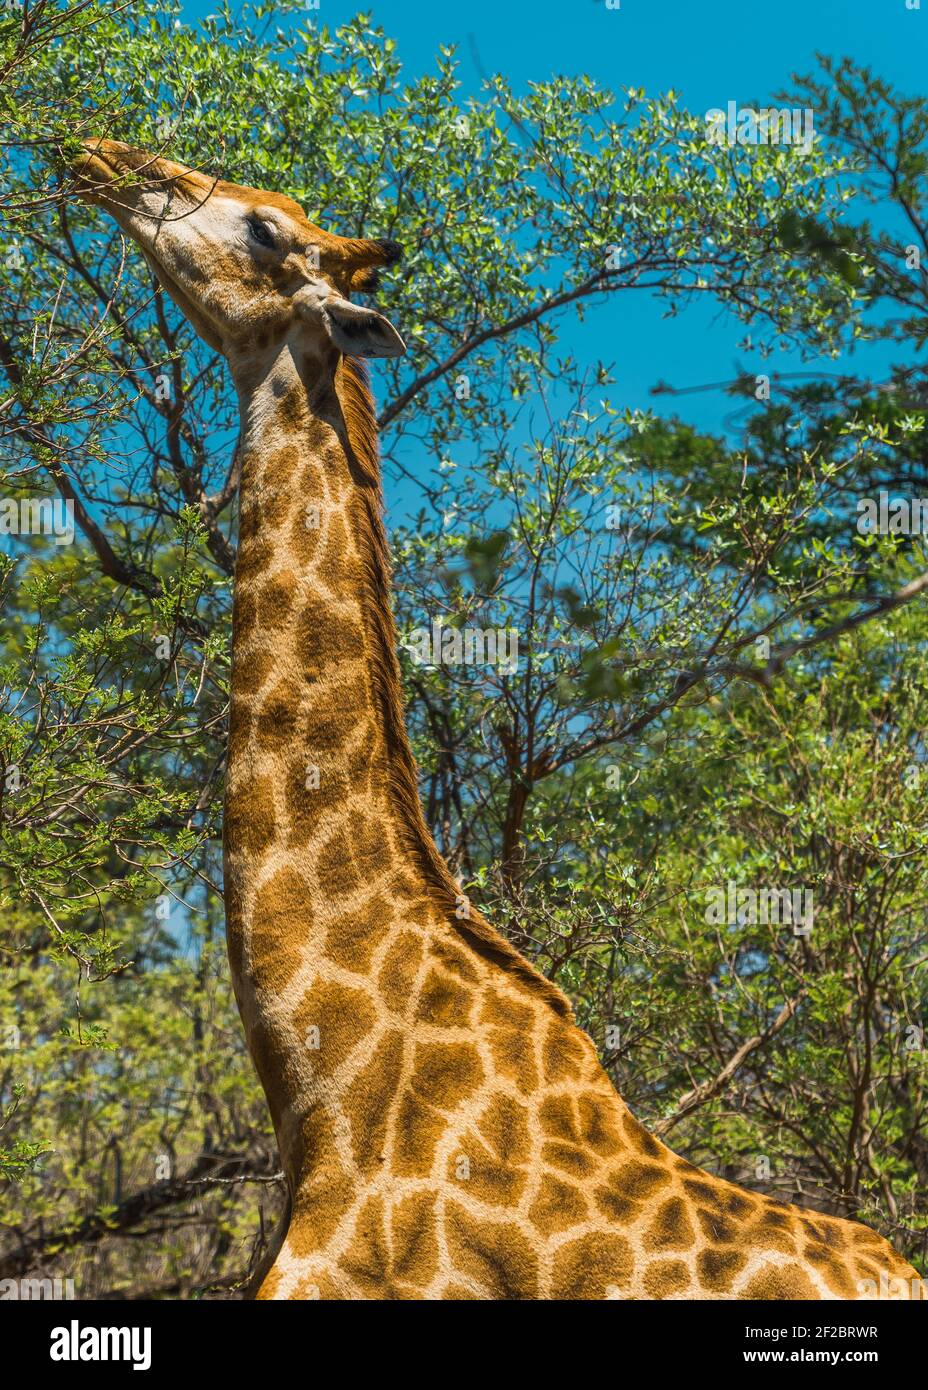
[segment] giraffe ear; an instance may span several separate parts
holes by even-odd
[[[329,333],[334,345],[345,355],[364,357],[393,357],[405,355],[406,346],[398,332],[384,316],[371,309],[354,304],[336,295],[332,295],[325,300],[324,311]]]

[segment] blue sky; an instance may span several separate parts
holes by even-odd
[[[485,72],[502,71],[518,91],[529,81],[587,72],[603,88],[642,87],[653,94],[672,87],[681,94],[681,104],[698,113],[732,100],[759,107],[790,83],[790,74],[814,71],[817,52],[854,58],[910,96],[923,92],[928,50],[928,0],[920,10],[907,10],[905,0],[778,0],[766,5],[733,4],[728,0],[621,0],[621,9],[608,10],[603,0],[461,0],[456,4],[438,4],[423,0],[377,0],[362,6],[347,0],[324,0],[308,17],[333,29],[363,10],[395,38],[409,78],[432,68],[439,44],[458,44],[463,97],[479,90],[481,77],[471,55],[475,49]],[[703,429],[718,431],[737,405],[721,391],[673,397],[652,397],[649,390],[660,378],[682,388],[730,379],[739,368],[760,372],[814,367],[781,350],[761,365],[737,349],[746,327],[708,303],[688,304],[675,320],[662,319],[663,303],[642,293],[620,295],[590,309],[582,329],[567,315],[562,321],[562,341],[582,359],[615,361],[616,384],[610,393],[613,403],[677,413]],[[881,347],[859,350],[852,366],[859,373],[884,371],[892,353]],[[183,13],[189,21],[210,12],[209,0],[188,0]],[[829,373],[851,364],[827,360],[819,365]]]

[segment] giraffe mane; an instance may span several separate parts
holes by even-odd
[[[396,652],[396,631],[391,602],[392,574],[389,546],[382,518],[383,504],[376,415],[366,365],[360,358],[342,357],[336,372],[336,392],[362,507],[363,533],[359,538],[364,568],[363,608],[372,646],[372,685],[382,715],[390,763],[390,786],[405,844],[448,914],[450,924],[473,950],[520,980],[562,1017],[572,1018],[572,1006],[561,990],[533,967],[472,905],[469,919],[459,918],[454,911],[462,897],[424,821],[419,794],[417,769],[406,730],[400,670]]]

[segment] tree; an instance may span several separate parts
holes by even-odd
[[[740,445],[612,404],[610,364],[575,360],[559,341],[566,319],[636,289],[662,298],[670,314],[707,295],[761,331],[810,351],[836,351],[878,317],[872,287],[907,304],[902,336],[921,307],[881,235],[847,217],[871,186],[836,114],[831,139],[799,163],[790,149],[717,147],[675,97],[601,93],[587,78],[550,80],[517,97],[499,77],[462,103],[450,48],[425,77],[405,82],[394,43],[362,17],[334,33],[307,23],[298,3],[220,9],[195,29],[135,3],[112,10],[89,2],[62,8],[32,3],[0,27],[5,193],[0,269],[0,468],[16,517],[3,558],[0,851],[5,1222],[0,1276],[64,1269],[82,1294],[226,1295],[242,1285],[282,1197],[269,1121],[242,1043],[224,963],[219,842],[238,471],[235,406],[221,363],[187,328],[110,225],[75,201],[64,166],[82,132],[112,135],[253,185],[285,189],[333,231],[397,237],[408,252],[386,291],[411,352],[377,381],[410,719],[429,823],[454,868],[527,952],[566,988],[629,1099],[691,1154],[753,1182],[868,1216],[915,1256],[923,1249],[922,1053],[908,1044],[925,1013],[917,866],[921,819],[898,760],[919,764],[920,688],[892,645],[903,631],[920,670],[918,538],[861,536],[841,519],[856,488],[891,475],[915,479],[923,460],[907,365],[879,395],[849,381],[782,389],[758,410],[754,377],[736,384],[749,409]],[[825,903],[813,943],[705,931],[698,893],[749,868],[810,884]],[[419,661],[414,633],[434,626],[518,635],[517,664]],[[897,153],[911,174],[889,185],[920,220],[924,107],[907,105]],[[842,69],[844,100],[885,101],[868,76]],[[791,819],[757,801],[772,766]],[[887,743],[896,750],[872,784],[853,781]],[[21,517],[64,517],[61,543]],[[770,1182],[748,1168],[753,1153],[771,1158]]]

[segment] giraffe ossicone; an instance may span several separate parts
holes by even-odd
[[[923,1296],[918,1275],[882,1237],[864,1226],[780,1203],[696,1169],[643,1129],[617,1094],[564,998],[462,896],[425,826],[403,714],[381,503],[376,421],[362,357],[395,356],[406,350],[398,332],[380,313],[350,301],[400,255],[394,242],[337,237],[312,225],[289,197],[230,184],[120,143],[90,140],[77,170],[81,195],[105,208],[140,246],[158,278],[198,333],[227,358],[242,409],[241,478],[224,837],[227,932],[233,980],[250,1050],[269,1103],[290,1195],[287,1214],[262,1271],[257,1297],[296,1299],[840,1299]]]

